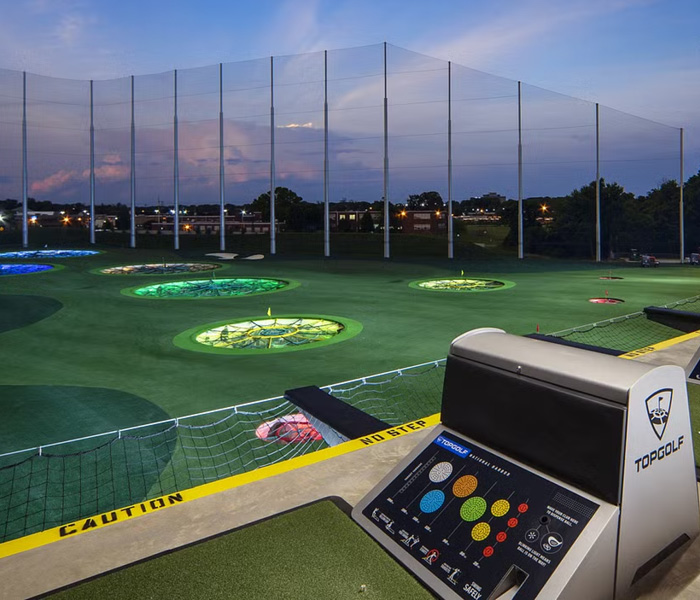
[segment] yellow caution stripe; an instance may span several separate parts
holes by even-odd
[[[671,347],[679,343],[693,339],[700,336],[700,331],[696,331],[648,346],[620,355],[619,358],[632,359],[660,350]]]
[[[71,537],[116,523],[121,522],[210,495],[316,463],[421,430],[439,423],[440,417],[439,413],[334,446],[241,474],[232,476],[182,491],[155,498],[86,518],[0,544],[0,558],[2,558],[52,543],[61,539]]]

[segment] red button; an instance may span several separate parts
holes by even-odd
[[[513,528],[517,526],[519,522],[517,518],[510,518],[507,523],[508,525],[508,527]]]
[[[486,557],[489,557],[493,555],[494,553],[494,548],[491,546],[486,546],[483,551],[483,555]]]
[[[507,534],[504,532],[499,532],[496,536],[496,540],[500,543],[504,542],[507,538]]]
[[[521,513],[525,513],[528,509],[529,508],[527,504],[525,503],[523,503],[518,506],[518,512]]]

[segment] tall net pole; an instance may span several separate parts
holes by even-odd
[[[330,257],[330,229],[329,206],[329,174],[328,143],[328,130],[329,126],[328,117],[328,100],[327,51],[324,51],[324,181],[323,186],[324,208],[324,257]]]
[[[448,136],[448,178],[447,182],[448,194],[448,212],[447,216],[448,234],[448,259],[454,259],[454,243],[452,194],[452,132],[451,109],[451,61],[448,61]]]
[[[684,262],[684,248],[685,244],[684,227],[684,132],[683,128],[680,128],[680,182],[679,189],[679,216],[680,238],[680,261],[682,265]]]
[[[272,55],[270,58],[270,251],[271,255],[276,255],[276,230],[275,207],[275,129],[274,106],[274,61]]]
[[[600,185],[600,138],[599,115],[599,104],[596,102],[595,109],[596,135],[596,180],[595,187],[596,219],[596,262],[601,262],[601,208]]]
[[[178,133],[177,79],[177,70],[174,70],[174,112],[173,123],[174,127],[173,131],[174,139],[174,172],[173,176],[174,190],[174,249],[179,251],[179,164]]]
[[[22,244],[23,248],[28,248],[28,178],[27,155],[27,116],[26,93],[26,71],[23,71],[23,101],[22,124],[22,213],[23,217],[22,234]]]
[[[384,102],[383,106],[384,110],[384,177],[383,181],[384,219],[384,258],[390,258],[390,242],[389,227],[390,223],[389,212],[389,191],[388,187],[389,169],[388,142],[388,100],[387,93],[388,89],[387,82],[387,45],[384,41]]]
[[[95,244],[95,143],[94,136],[95,132],[94,127],[94,92],[93,87],[94,83],[91,79],[89,83],[90,97],[90,172],[89,176],[90,198],[90,211],[89,230],[90,244]]]
[[[226,248],[225,237],[225,184],[224,161],[224,127],[223,104],[223,66],[221,62],[219,65],[219,105],[220,109],[219,116],[219,173],[220,197],[220,251],[224,252]]]
[[[132,74],[131,79],[131,113],[130,136],[130,204],[131,208],[130,213],[130,248],[136,248],[135,225],[136,201],[135,157],[135,113],[134,78]]]
[[[524,259],[523,220],[523,186],[522,163],[522,109],[521,86],[521,82],[518,80],[518,259]]]

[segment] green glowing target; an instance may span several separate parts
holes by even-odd
[[[212,278],[207,280],[194,280],[156,284],[138,288],[133,290],[133,294],[140,297],[157,298],[200,298],[231,297],[274,292],[288,287],[290,282],[282,280],[259,278],[228,278],[216,279]]]

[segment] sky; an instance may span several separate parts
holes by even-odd
[[[686,179],[700,170],[700,4],[692,0],[450,0],[429,3],[407,0],[302,0],[242,2],[190,2],[74,0],[19,0],[3,2],[0,24],[0,69],[24,70],[32,74],[96,82],[96,104],[124,97],[126,81],[99,83],[135,74],[143,101],[137,109],[137,169],[141,203],[168,199],[174,193],[165,148],[172,143],[168,98],[173,68],[182,72],[181,160],[184,164],[183,202],[217,201],[218,176],[218,96],[211,82],[218,84],[218,69],[187,71],[195,67],[251,61],[225,71],[226,82],[246,80],[246,98],[229,82],[226,97],[226,179],[233,203],[248,201],[266,189],[269,167],[269,96],[263,82],[272,56],[280,86],[276,130],[280,173],[275,183],[299,189],[308,200],[318,200],[322,169],[322,53],[329,51],[331,199],[377,200],[382,195],[381,42],[390,43],[390,193],[396,202],[427,189],[438,189],[445,197],[446,61],[453,62],[454,193],[457,199],[494,191],[513,197],[518,191],[514,170],[517,135],[517,81],[523,81],[525,195],[561,195],[594,179],[594,103],[600,103],[603,176],[641,194],[669,179],[678,179],[679,127],[684,127]],[[72,146],[85,142],[69,132],[86,128],[85,111],[66,117],[57,106],[75,105],[75,91],[67,83],[41,98],[56,104],[48,111],[30,103],[29,151],[30,195],[56,201],[84,200],[87,180],[84,151]],[[98,108],[97,185],[105,201],[126,197],[129,171],[128,127],[107,109]],[[16,79],[9,75],[0,80],[0,152],[0,196],[16,197],[16,128],[7,116],[16,98]],[[40,85],[52,86],[46,79],[29,77],[30,97]],[[304,83],[292,94],[295,79]],[[347,53],[340,49],[370,47]]]

